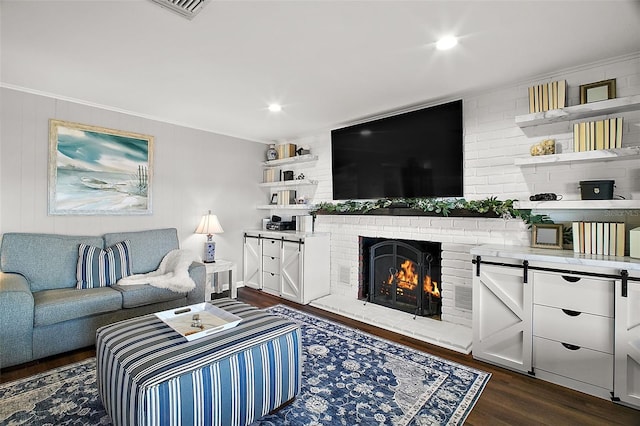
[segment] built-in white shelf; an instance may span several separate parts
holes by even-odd
[[[601,210],[640,209],[640,200],[623,200],[615,199],[613,200],[570,200],[548,201],[519,201],[514,204],[516,209],[549,210]]]
[[[295,180],[284,181],[272,182],[259,183],[259,187],[276,188],[282,188],[304,186],[310,186],[317,185],[318,182],[314,180],[300,179]]]
[[[535,156],[520,158],[516,158],[513,163],[517,166],[527,166],[558,163],[575,162],[608,161],[632,159],[636,157],[640,157],[640,146],[621,148],[605,150],[596,150],[580,152],[574,152],[549,155]]]
[[[640,95],[633,95],[633,96],[611,99],[595,102],[571,106],[564,108],[517,116],[515,118],[515,124],[522,128],[568,121],[597,116],[640,110]]]
[[[286,158],[274,160],[266,161],[261,164],[266,167],[276,167],[289,164],[296,164],[310,162],[318,160],[318,155],[306,154],[303,155]]]
[[[277,210],[275,209],[284,210],[309,210],[313,208],[313,205],[307,204],[297,204],[283,205],[272,204],[268,205],[260,205],[256,206],[256,209],[263,210]]]

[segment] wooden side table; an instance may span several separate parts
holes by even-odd
[[[228,272],[229,280],[229,292],[230,298],[235,299],[237,298],[237,289],[235,280],[236,270],[236,263],[227,260],[219,259],[211,263],[204,263],[206,270],[205,301],[210,301],[212,293],[222,293],[222,286],[219,282],[218,277],[218,273],[223,272]]]

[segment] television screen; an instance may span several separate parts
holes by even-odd
[[[333,192],[333,200],[394,198],[441,197],[463,197],[463,139],[462,100],[405,113],[331,131]]]

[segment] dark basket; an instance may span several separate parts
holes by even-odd
[[[584,200],[609,200],[613,199],[614,180],[595,180],[593,181],[580,181],[581,199]]]

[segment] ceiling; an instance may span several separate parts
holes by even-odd
[[[1,0],[0,83],[6,87],[19,88],[119,110],[172,123],[262,142],[280,141],[309,135],[358,120],[413,106],[432,103],[609,58],[640,51],[640,1],[306,1],[233,1],[213,0],[191,21],[148,0],[64,1]],[[459,46],[447,51],[435,50],[435,40],[446,33],[459,36]],[[267,111],[268,103],[280,102],[284,109],[279,114]]]

